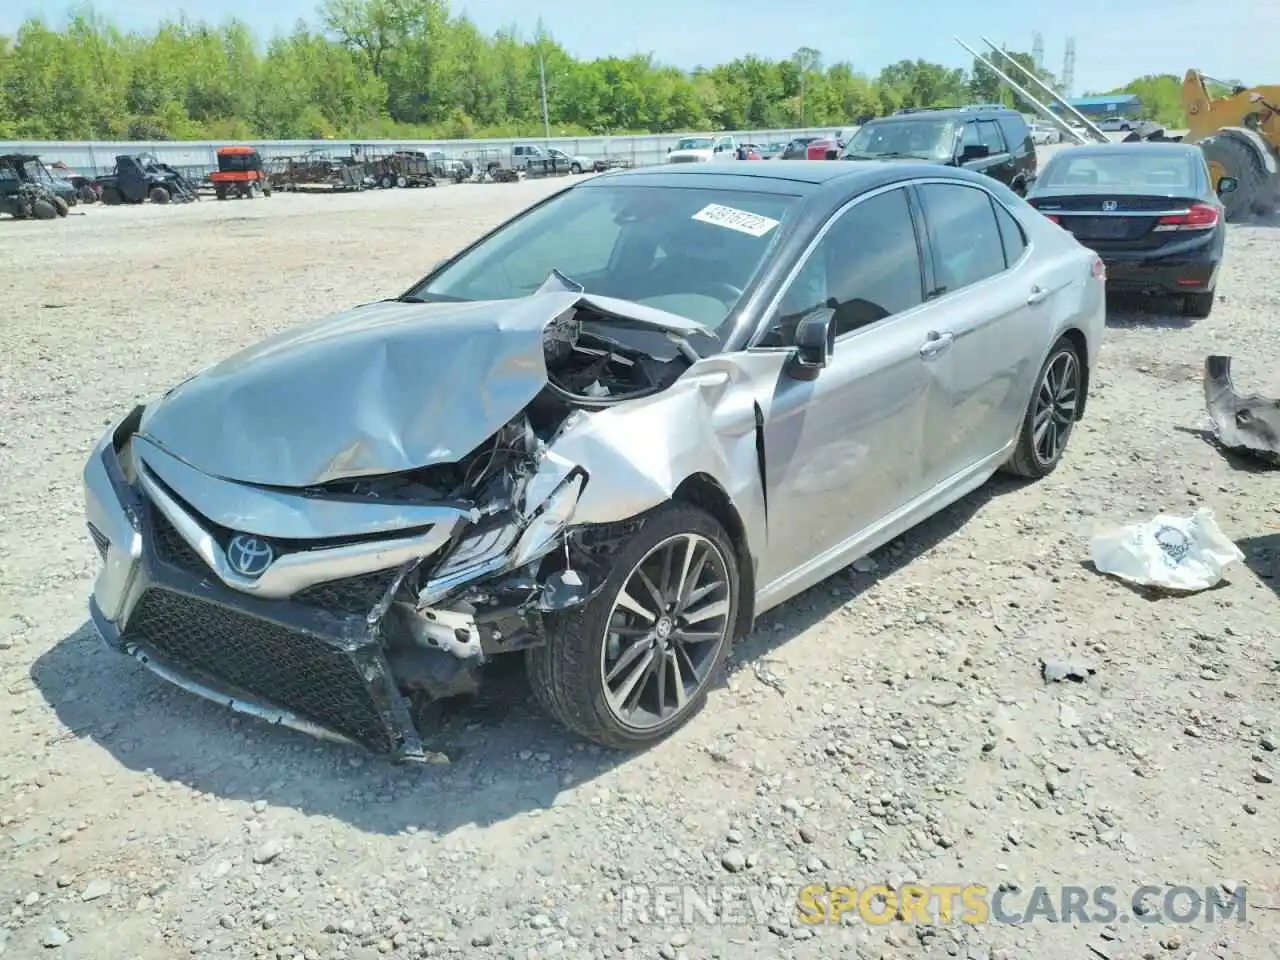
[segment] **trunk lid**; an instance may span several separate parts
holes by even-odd
[[[1029,202],[1043,214],[1056,218],[1058,223],[1083,244],[1099,251],[1153,250],[1185,238],[1187,234],[1172,230],[1155,230],[1162,217],[1187,212],[1193,205],[1204,202],[1195,198],[1114,194],[1079,194],[1056,196],[1050,195],[1029,198]]]

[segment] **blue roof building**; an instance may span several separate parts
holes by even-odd
[[[1137,117],[1143,107],[1140,98],[1134,94],[1115,94],[1068,99],[1068,103],[1085,116],[1093,118],[1104,118],[1112,116]],[[1056,112],[1061,112],[1061,107],[1056,103],[1050,104]]]

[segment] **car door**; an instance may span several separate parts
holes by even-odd
[[[766,490],[769,507],[769,550],[764,552],[760,580],[765,585],[829,554],[921,493],[926,425],[932,400],[939,396],[931,367],[938,359],[926,350],[939,313],[924,300],[924,255],[908,190],[899,185],[861,197],[836,214],[822,230],[785,285],[754,349],[787,349],[799,319],[823,305],[833,306],[836,341],[830,364],[810,381],[780,376],[764,424]]]
[[[934,280],[928,299],[947,318],[940,331],[951,347],[945,385],[950,397],[940,408],[945,411],[928,429],[924,471],[927,482],[938,485],[1000,451],[1012,441],[1026,408],[1022,388],[1031,376],[1026,367],[1037,362],[1033,312],[1044,308],[1052,292],[1042,288],[1038,269],[1026,255],[1028,240],[1014,217],[989,192],[977,186],[949,181],[924,181],[915,186],[922,213]]]

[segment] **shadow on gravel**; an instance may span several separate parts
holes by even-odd
[[[289,806],[308,815],[330,817],[375,834],[397,834],[409,828],[443,835],[467,825],[488,826],[531,811],[550,809],[565,786],[585,783],[634,756],[582,743],[543,717],[532,702],[519,658],[487,677],[480,696],[447,713],[426,746],[450,756],[449,765],[398,766],[350,747],[323,742],[237,714],[170,685],[131,660],[106,649],[88,621],[36,660],[30,677],[72,736],[94,742],[130,771],[147,772],[221,799]],[[990,500],[1021,485],[1001,476],[875,553],[877,568],[873,574],[844,570],[760,619],[755,631],[733,651],[735,665],[763,657],[953,534]]]
[[[373,834],[398,834],[410,828],[442,836],[467,825],[486,826],[553,806],[562,790],[591,780],[632,756],[583,744],[543,717],[532,703],[520,663],[493,676],[480,697],[446,716],[426,746],[449,756],[450,764],[398,765],[355,748],[322,741],[233,712],[169,685],[135,662],[106,648],[89,621],[37,659],[30,671],[33,682],[73,736],[94,742],[130,771],[150,773],[218,798],[291,807],[309,815],[336,819]]]
[[[1276,580],[1280,572],[1280,532],[1239,539],[1235,542],[1245,556],[1244,563],[1251,572],[1270,587],[1275,594],[1280,595],[1280,581]]]
[[[1173,429],[1177,432],[1198,438],[1214,449],[1233,470],[1249,473],[1266,473],[1276,471],[1277,466],[1253,456],[1222,447],[1217,441],[1215,434],[1210,430],[1184,427],[1175,425]]]
[[[1106,325],[1110,328],[1133,329],[1141,328],[1176,329],[1190,329],[1196,322],[1192,319],[1181,314],[1181,303],[1175,298],[1144,297],[1125,293],[1108,293]]]
[[[998,474],[977,490],[873,553],[876,568],[869,572],[858,572],[851,565],[758,619],[755,631],[734,649],[732,669],[740,669],[768,656],[773,651],[851,602],[884,578],[895,573],[957,532],[989,502],[1024,486],[1024,481]],[[831,656],[838,657],[841,651],[831,650]]]

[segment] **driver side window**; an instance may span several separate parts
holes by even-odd
[[[823,306],[833,309],[837,337],[920,305],[924,300],[920,247],[905,189],[895,189],[863,200],[842,213],[812,251],[787,290],[759,346],[791,346],[799,319]]]

